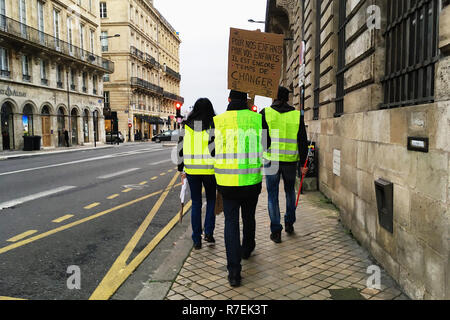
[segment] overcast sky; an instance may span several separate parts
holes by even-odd
[[[217,113],[225,112],[228,102],[227,76],[228,60],[228,46],[230,27],[251,30],[260,29],[264,32],[264,24],[249,23],[248,18],[257,21],[264,21],[267,0],[154,0],[154,5],[166,19],[180,34],[181,43],[180,52],[181,94],[185,99],[183,110],[192,106],[198,98],[205,97],[210,99]],[[270,105],[271,99],[257,96],[254,103],[261,109]]]

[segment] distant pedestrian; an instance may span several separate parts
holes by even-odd
[[[215,227],[215,213],[214,213],[216,198],[216,182],[214,174],[214,160],[211,155],[208,147],[210,143],[209,138],[212,125],[215,114],[213,106],[208,98],[200,98],[196,102],[192,111],[183,126],[184,134],[180,134],[179,141],[179,146],[181,146],[179,153],[178,169],[182,174],[182,180],[187,178],[191,192],[192,206],[191,216],[192,232],[192,238],[195,250],[201,249],[202,245],[202,223],[201,219],[202,203],[202,185],[204,186],[207,200],[205,220],[204,221],[204,240],[209,243],[216,243],[213,236]]]
[[[290,91],[284,87],[279,87],[278,95],[272,106],[265,109],[261,112],[263,119],[263,129],[268,130],[267,139],[267,143],[262,144],[266,146],[264,155],[267,192],[268,192],[268,209],[271,222],[271,232],[270,239],[276,243],[281,243],[281,232],[283,228],[280,222],[279,193],[280,176],[283,180],[286,197],[286,213],[284,217],[285,231],[289,234],[294,233],[294,224],[296,221],[295,207],[296,197],[295,186],[297,169],[300,167],[302,171],[308,170],[299,165],[304,163],[307,157],[308,149],[306,130],[301,112],[288,104]]]
[[[69,134],[67,130],[65,130],[64,133],[64,135],[66,147],[69,147]]]
[[[229,104],[226,112],[214,118],[215,136],[214,140],[215,156],[215,174],[219,191],[223,198],[223,205],[225,220],[225,242],[229,285],[234,287],[241,286],[241,258],[248,259],[256,246],[255,237],[256,226],[255,213],[259,195],[261,191],[262,179],[261,168],[262,170],[260,139],[262,127],[262,119],[261,115],[253,112],[248,109],[247,93],[231,90],[229,97]],[[240,229],[239,222],[241,210],[243,225],[243,237],[241,246],[240,239]]]

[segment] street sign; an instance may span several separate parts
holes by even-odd
[[[254,95],[276,98],[281,74],[281,68],[283,57],[283,47],[284,35],[280,34],[266,33],[258,31],[252,31],[230,28],[228,68],[228,89],[239,91]]]

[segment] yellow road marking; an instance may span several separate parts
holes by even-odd
[[[108,197],[106,198],[110,200],[111,200],[119,196],[119,194],[114,194]]]
[[[7,242],[15,242],[24,238],[28,237],[28,236],[33,234],[37,232],[37,230],[31,230],[27,231],[18,235],[7,240]]]
[[[89,210],[87,209],[91,209],[101,204],[98,202],[94,203],[93,203],[89,205],[84,207],[84,209]]]
[[[123,189],[122,193],[127,193],[131,191],[132,190],[134,190],[132,188],[128,188],[124,190]]]
[[[143,181],[138,184],[140,185],[144,185],[148,182],[147,181]]]
[[[166,173],[165,174],[164,172],[160,174],[160,176],[164,176]]]
[[[174,170],[171,169],[167,171],[169,172],[167,173],[170,173]]]
[[[25,299],[20,298],[8,297],[4,296],[0,296],[0,301],[9,300],[27,300]]]
[[[155,180],[159,177],[156,176],[154,177],[152,177],[151,180]]]
[[[68,219],[74,216],[74,215],[69,214],[64,216],[63,216],[52,221],[52,222],[57,223],[59,223]]]
[[[0,255],[14,249],[25,245],[60,232],[97,218],[107,214],[129,206],[147,199],[156,195],[160,194],[165,190],[161,190],[147,195],[128,202],[107,210],[101,212],[82,219],[54,229],[49,231],[21,241],[2,248],[0,248]]]
[[[109,299],[131,273],[123,271],[127,268],[126,262],[147,229],[156,214],[166,198],[169,192],[177,180],[179,173],[177,172],[172,179],[169,184],[138,229],[132,237],[101,282],[89,299],[92,300],[105,300]]]

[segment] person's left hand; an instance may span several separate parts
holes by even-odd
[[[303,176],[307,174],[308,170],[308,168],[306,167],[302,167],[301,170],[301,172]]]

